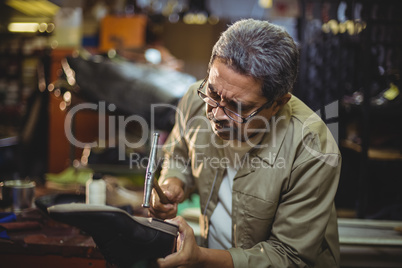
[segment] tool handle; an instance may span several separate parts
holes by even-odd
[[[158,181],[154,181],[154,188],[156,191],[159,197],[160,201],[162,204],[166,204],[170,203],[170,201],[167,197],[163,192],[158,183],[156,182]]]

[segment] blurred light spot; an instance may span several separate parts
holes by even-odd
[[[55,25],[52,23],[48,23],[47,26],[46,32],[50,33],[55,29]]]
[[[37,23],[10,23],[8,26],[8,30],[11,32],[37,32],[39,28],[39,24]]]
[[[117,54],[116,50],[114,49],[110,49],[107,54],[108,54],[109,59],[110,58],[114,58]]]
[[[88,163],[88,157],[82,156],[81,159],[81,165],[86,166]]]
[[[265,8],[271,8],[273,4],[273,1],[271,0],[259,0],[258,2],[260,6],[260,7]]]
[[[39,82],[38,83],[38,89],[41,91],[39,92],[44,92],[46,88],[46,83],[43,81]]]
[[[348,19],[345,23],[346,25],[346,29],[349,35],[354,35],[355,33],[355,29],[353,21],[349,20]]]
[[[61,93],[60,89],[56,89],[54,92],[54,94],[56,97],[60,97]]]
[[[76,81],[74,77],[73,76],[69,76],[67,79],[68,84],[72,86],[75,85]]]
[[[173,13],[171,14],[170,14],[168,18],[169,22],[173,23],[177,23],[179,21],[180,17],[177,13]]]
[[[147,61],[154,64],[158,64],[162,61],[162,57],[160,51],[156,49],[150,48],[145,51],[145,57]]]
[[[184,23],[189,24],[204,24],[207,22],[208,18],[208,14],[205,12],[191,13],[191,12],[184,15],[183,19]]]
[[[209,15],[208,22],[212,25],[216,25],[219,21],[219,17],[215,15],[211,15],[210,17]]]
[[[337,35],[339,33],[339,29],[338,22],[335,20],[331,20],[329,21],[328,22],[329,28],[330,28],[332,33],[335,35]]]
[[[60,110],[63,111],[65,110],[67,106],[66,102],[62,101],[59,106]]]
[[[71,100],[72,96],[70,91],[66,91],[63,96],[63,100],[66,102],[71,102]]]
[[[324,23],[321,28],[322,28],[322,31],[327,34],[330,33],[330,28],[328,24],[329,23]]]
[[[55,40],[54,39],[51,43],[51,48],[54,49],[58,47],[58,42]]]
[[[184,23],[189,24],[193,24],[194,18],[195,15],[192,13],[188,13],[184,15],[183,19]]]
[[[76,168],[80,167],[80,162],[76,159],[74,160],[73,161],[73,167]]]
[[[195,17],[195,24],[205,24],[207,22],[207,18],[208,18],[206,13],[200,12],[201,13],[197,13]]]
[[[40,23],[39,26],[39,30],[38,28],[39,32],[41,32],[42,33],[46,31],[47,27],[47,24],[45,23]]]

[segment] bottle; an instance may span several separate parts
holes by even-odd
[[[88,204],[105,205],[106,203],[106,183],[103,179],[103,178],[102,174],[98,173],[94,173],[90,179],[86,182],[86,203]]]

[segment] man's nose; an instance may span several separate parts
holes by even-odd
[[[222,107],[220,106],[213,108],[212,111],[215,119],[219,121],[224,120],[228,120],[228,116],[225,113]]]

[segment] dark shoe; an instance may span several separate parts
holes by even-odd
[[[162,258],[174,252],[176,244],[176,239],[178,230],[178,226],[157,219],[151,218],[132,216],[121,209],[109,206],[104,206],[74,203],[51,206],[48,210],[50,217],[58,221],[75,226],[92,236],[94,241],[107,261],[120,267],[129,267],[138,261]]]
[[[57,205],[63,204],[78,203],[85,203],[86,199],[84,194],[77,194],[61,193],[59,194],[53,194],[41,196],[36,198],[35,201],[35,206],[42,211],[47,214],[49,214],[48,213],[47,209],[52,206]]]

